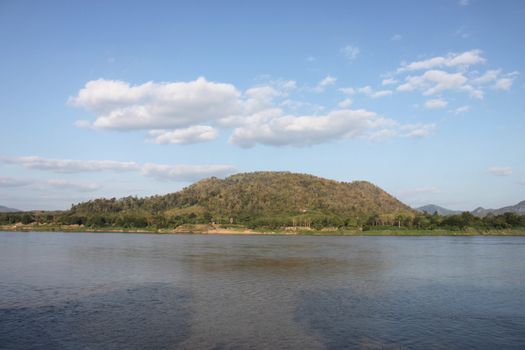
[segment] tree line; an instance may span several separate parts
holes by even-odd
[[[258,215],[254,213],[244,213],[233,215],[218,215],[207,210],[164,212],[147,212],[132,206],[129,210],[124,211],[84,212],[69,211],[53,212],[30,212],[0,213],[0,225],[29,224],[70,225],[77,225],[92,228],[129,228],[174,229],[182,225],[189,224],[241,225],[251,228],[281,229],[293,227],[299,229],[305,228],[319,230],[326,228],[370,230],[390,229],[395,228],[429,230],[437,229],[456,230],[465,230],[471,228],[482,230],[501,229],[525,228],[525,215],[520,215],[510,212],[498,215],[489,214],[484,217],[478,217],[469,212],[464,212],[458,215],[444,216],[426,213],[416,213],[357,215],[339,215],[332,213],[325,213],[318,211],[310,211],[306,213],[286,213],[267,215]]]

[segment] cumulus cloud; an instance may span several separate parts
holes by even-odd
[[[340,49],[342,55],[349,61],[352,61],[356,59],[360,52],[360,50],[357,46],[349,45],[348,45]]]
[[[176,166],[159,164],[148,163],[143,166],[141,171],[143,175],[162,180],[166,180],[188,182],[200,180],[200,179],[213,176],[219,176],[219,177],[228,175],[234,172],[235,168],[230,165],[206,165],[202,166],[190,165],[174,165]]]
[[[445,56],[438,56],[428,59],[419,61],[415,61],[404,65],[397,70],[398,73],[409,71],[424,70],[433,68],[448,67],[469,67],[469,66],[486,62],[486,59],[482,55],[482,51],[477,49],[472,50],[461,53],[450,53]]]
[[[478,77],[471,80],[472,84],[477,85],[486,84],[495,81],[501,73],[501,69],[495,69],[493,70],[488,70],[482,75]]]
[[[26,168],[42,170],[48,170],[60,173],[68,173],[89,172],[110,170],[115,171],[133,171],[139,169],[139,164],[132,162],[124,162],[105,160],[83,160],[61,159],[52,159],[35,156],[28,156],[24,157],[7,157],[2,159],[3,162],[7,163],[20,165]]]
[[[504,77],[497,80],[494,85],[493,88],[497,90],[503,90],[508,91],[510,90],[512,86],[514,81],[518,75],[517,71],[512,73],[508,74]]]
[[[405,78],[405,82],[397,87],[397,91],[404,92],[417,90],[422,91],[423,95],[432,95],[447,90],[463,90],[468,80],[462,73],[450,73],[440,70],[430,70],[419,76],[409,76]]]
[[[481,50],[476,49],[459,53],[450,53],[444,56],[438,56],[428,59],[409,63],[405,63],[395,72],[399,75],[405,75],[403,82],[397,86],[396,90],[402,92],[408,92],[415,91],[420,92],[425,96],[429,96],[447,91],[467,93],[471,98],[478,99],[483,99],[487,88],[495,90],[510,90],[519,72],[503,73],[502,69],[489,69],[481,74],[477,71],[470,71],[471,66],[483,63],[487,61],[482,55]],[[383,84],[392,82],[392,73],[387,74],[388,79],[383,80]],[[413,73],[422,69],[424,72],[417,75]]]
[[[240,93],[232,84],[210,82],[201,77],[194,81],[186,82],[162,83],[149,82],[139,85],[133,86],[126,82],[100,79],[88,82],[76,95],[68,100],[71,105],[84,108],[95,115],[97,119],[90,125],[95,128],[124,130],[129,129],[155,129],[187,127],[196,123],[224,118],[239,112],[241,108],[240,99]],[[80,126],[86,126],[86,122],[80,122]]]
[[[427,137],[435,127],[435,124],[413,124],[401,125],[393,120],[379,116],[375,113],[362,109],[354,110],[342,109],[333,111],[321,116],[296,116],[292,115],[264,116],[255,116],[246,124],[235,129],[229,142],[244,148],[253,147],[257,144],[276,146],[290,145],[299,147],[308,146],[341,139],[364,138],[372,141],[376,141],[395,136],[406,137]]]
[[[197,125],[186,128],[171,130],[153,130],[149,131],[149,140],[154,143],[159,144],[189,144],[210,141],[217,137],[217,130],[210,126]]]
[[[249,124],[235,129],[230,142],[245,148],[253,147],[257,144],[280,146],[284,145],[305,146],[313,145],[341,138],[354,138],[365,134],[372,129],[385,125],[396,124],[391,120],[382,118],[372,112],[363,109],[355,110],[344,109],[330,112],[322,116],[303,116],[283,115],[272,118],[253,118]]]
[[[132,85],[126,82],[101,79],[89,82],[68,102],[72,105],[84,108],[96,115],[93,121],[82,120],[77,122],[77,127],[100,128],[122,130],[147,129],[147,141],[158,144],[188,144],[210,141],[217,137],[219,128],[233,128],[229,142],[242,147],[251,147],[257,144],[305,146],[328,142],[333,139],[359,137],[375,140],[393,136],[408,137],[427,136],[432,128],[428,127],[407,129],[390,119],[382,118],[367,110],[350,110],[354,94],[363,94],[373,99],[393,95],[393,90],[376,90],[370,86],[339,89],[348,96],[338,103],[338,109],[325,111],[324,107],[291,99],[287,96],[298,86],[294,80],[281,80],[267,81],[260,85],[249,88],[242,92],[236,89],[233,85],[208,81],[202,77],[194,81],[186,82],[146,83],[139,85]],[[10,160],[29,168],[66,172],[109,170],[124,171],[142,169],[142,165],[131,162],[57,160],[34,157],[23,157]],[[457,86],[465,88],[463,72],[452,74],[442,71],[431,70],[419,76],[405,78],[404,85],[420,90],[425,94],[432,94]],[[327,75],[313,90],[320,92],[336,83],[337,78]],[[383,80],[383,85],[394,84],[398,81],[392,77]],[[408,88],[399,85],[398,90],[403,91]],[[380,125],[388,121],[389,125]]]
[[[325,89],[329,86],[334,85],[337,80],[335,77],[328,75],[318,83],[314,89],[314,91],[319,93],[325,91]]]
[[[442,99],[430,99],[432,100],[427,100],[425,103],[425,107],[428,109],[438,109],[445,108],[448,104],[448,102]]]
[[[493,166],[488,168],[488,172],[494,175],[499,176],[508,176],[512,174],[512,168],[510,167]]]

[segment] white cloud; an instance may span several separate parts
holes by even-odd
[[[500,78],[502,79],[498,79],[494,85],[494,88],[497,90],[505,90],[507,91],[511,89],[514,79],[515,78]]]
[[[454,114],[460,114],[465,113],[469,111],[470,111],[470,106],[462,106],[460,107],[459,107],[454,110]]]
[[[401,130],[400,136],[411,138],[420,138],[429,136],[436,126],[434,123],[428,124],[416,123],[418,124],[408,124],[400,126],[400,132]]]
[[[415,127],[400,125],[392,120],[379,117],[372,112],[364,110],[350,110],[354,94],[363,94],[373,99],[393,95],[393,90],[375,90],[371,86],[339,89],[348,96],[337,104],[340,109],[325,111],[323,106],[293,100],[287,96],[298,86],[294,80],[270,80],[266,77],[263,85],[255,86],[240,93],[232,84],[209,82],[203,77],[191,82],[159,83],[150,82],[134,86],[122,81],[98,80],[89,82],[69,102],[73,105],[85,108],[96,115],[94,121],[77,121],[79,127],[116,129],[120,130],[143,129],[148,131],[148,141],[159,144],[187,144],[210,141],[217,137],[218,128],[234,128],[229,142],[244,147],[251,147],[257,144],[306,146],[330,141],[339,138],[359,137],[376,140],[392,136],[409,137],[428,136],[433,127],[422,125]],[[52,170],[56,172],[71,172],[109,170],[141,170],[142,166],[135,163],[96,161],[56,160],[36,157],[24,157],[16,162],[28,168]],[[432,95],[447,89],[465,90],[467,78],[461,73],[450,73],[438,70],[429,70],[420,76],[406,77],[404,83],[396,88],[400,91],[419,90],[425,95]],[[314,89],[320,91],[335,84],[337,78],[327,75]],[[383,85],[394,84],[398,81],[391,77],[383,80]],[[469,93],[474,94],[477,90],[471,86]],[[389,122],[383,126],[379,121]],[[457,60],[459,55],[449,59]]]
[[[396,124],[391,120],[379,117],[374,113],[363,109],[355,110],[344,109],[330,112],[322,116],[303,116],[283,115],[271,118],[253,118],[250,123],[235,129],[230,142],[245,148],[253,147],[257,144],[263,144],[277,146],[289,145],[298,146],[307,146],[322,143],[341,138],[353,138],[364,135],[369,131],[382,126]]]
[[[370,86],[364,86],[366,87],[357,88],[355,89],[350,87],[346,88],[342,88],[338,90],[342,92],[345,94],[350,96],[359,93],[363,94],[372,98],[378,98],[392,95],[392,91],[390,90],[375,90]]]
[[[47,181],[46,185],[47,185],[55,190],[63,190],[83,192],[92,192],[97,190],[101,188],[100,184],[92,183],[82,183],[74,182],[63,180],[52,179]]]
[[[487,70],[483,75],[478,77],[471,80],[472,84],[478,85],[482,84],[486,84],[495,81],[501,73],[501,69],[496,69],[492,70]]]
[[[203,166],[189,165],[177,165],[175,166],[158,164],[146,163],[142,168],[142,173],[143,175],[163,180],[190,182],[199,180],[203,178],[214,176],[222,177],[230,174],[234,172],[235,168],[230,165],[207,165]]]
[[[422,70],[440,67],[468,67],[477,64],[483,63],[487,60],[482,55],[482,51],[477,49],[459,53],[450,53],[445,56],[438,56],[428,59],[419,61],[415,61],[398,68],[397,73],[408,71]]]
[[[402,40],[403,36],[402,38],[402,35],[398,34],[396,34],[392,36],[391,39],[393,41],[397,41]]]
[[[440,70],[430,70],[419,76],[409,76],[405,78],[405,82],[397,87],[397,91],[406,92],[416,90],[420,90],[426,96],[435,94],[447,90],[459,90],[463,89],[468,79],[461,73],[450,73]]]
[[[351,106],[353,102],[354,101],[350,98],[345,98],[345,99],[341,101],[338,103],[338,107],[345,109]]]
[[[507,176],[512,174],[512,168],[510,167],[493,166],[488,168],[488,172],[494,175],[499,176]]]
[[[10,187],[21,187],[29,185],[33,182],[26,180],[17,179],[10,177],[6,177],[0,176],[0,188]]]
[[[328,75],[318,83],[314,89],[314,91],[319,93],[325,91],[325,89],[329,86],[334,85],[337,80],[335,77]]]
[[[217,137],[217,130],[210,126],[197,125],[186,128],[171,130],[153,130],[149,131],[150,142],[151,141],[157,144],[189,144],[210,141]]]
[[[468,92],[471,98],[480,99],[480,100],[484,98],[484,91],[479,88],[475,88],[471,85],[469,84],[465,84],[458,89],[461,91],[463,91]]]
[[[8,177],[0,177],[0,188],[5,187],[29,187],[33,190],[49,191],[50,189],[55,190],[65,190],[83,192],[89,192],[94,191],[100,188],[100,185],[93,183],[80,183],[63,180],[49,180],[45,181],[33,180],[23,179],[25,180],[16,179]]]
[[[395,84],[399,81],[398,80],[391,78],[387,78],[382,80],[382,85],[388,85]]]
[[[104,171],[108,170],[117,171],[133,171],[139,169],[139,165],[134,162],[124,162],[105,160],[83,160],[61,159],[51,159],[34,156],[28,156],[24,157],[16,157],[10,158],[8,157],[2,158],[2,162],[21,165],[26,168],[42,170],[48,170],[60,173],[72,173],[83,172]]]
[[[20,165],[32,169],[46,170],[61,173],[74,173],[115,170],[118,171],[134,171],[139,172],[143,175],[153,177],[159,179],[166,179],[178,181],[193,181],[204,177],[213,176],[223,176],[231,173],[236,169],[231,165],[170,165],[150,163],[142,164],[134,162],[123,162],[104,160],[87,160],[55,159],[48,159],[40,157],[29,157],[7,158],[0,158],[4,162]],[[92,183],[75,183],[64,180],[50,180],[45,183],[46,186],[59,187],[61,186],[79,191],[93,191],[99,188],[99,185]],[[12,179],[1,178],[6,183],[13,183]],[[35,182],[26,182],[29,184],[35,184]]]
[[[517,72],[503,74],[502,69],[488,69],[483,74],[469,70],[471,66],[476,64],[485,63],[486,59],[482,55],[481,50],[476,49],[459,53],[450,53],[445,56],[439,56],[424,60],[412,62],[407,64],[405,62],[401,67],[396,70],[397,74],[402,74],[409,73],[420,70],[426,70],[420,75],[408,75],[404,77],[404,82],[397,86],[396,90],[402,92],[417,91],[421,92],[424,96],[428,96],[447,91],[463,92],[468,94],[472,98],[480,100],[484,98],[486,89],[490,87],[495,90],[510,90],[514,81],[520,73]],[[391,82],[391,78],[383,80],[383,83]],[[391,72],[385,76],[391,77]]]
[[[428,109],[438,109],[445,108],[448,104],[448,102],[442,99],[430,99],[432,100],[427,100],[425,103],[425,107]]]
[[[378,98],[392,95],[392,91],[390,90],[382,90],[376,91],[372,88],[370,86],[366,86],[361,88],[357,89],[358,92],[366,95],[373,98]]]
[[[518,77],[519,73],[517,71],[501,75],[501,69],[496,70],[488,70],[485,74],[480,77],[473,79],[473,84],[486,84],[494,82],[492,89],[509,91],[511,88],[515,79]]]
[[[356,46],[351,45],[347,45],[340,50],[342,54],[347,60],[352,61],[356,59],[360,52],[360,49]]]
[[[161,83],[148,82],[141,85],[133,86],[125,82],[100,79],[86,83],[76,96],[69,99],[71,105],[84,108],[96,115],[96,119],[91,125],[96,128],[117,129],[123,130],[130,129],[154,129],[187,127],[199,122],[215,120],[239,113],[241,107],[239,91],[231,84],[210,82],[201,77],[194,81],[187,82]],[[80,122],[80,126],[85,126],[85,122]]]

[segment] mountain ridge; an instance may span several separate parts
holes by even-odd
[[[13,208],[12,208],[5,206],[0,205],[0,212],[6,213],[15,212],[20,212],[20,210]]]
[[[414,209],[420,212],[426,212],[430,214],[436,212],[440,215],[444,216],[457,215],[463,212],[468,212],[476,216],[480,217],[484,217],[489,214],[496,215],[500,215],[508,212],[513,213],[520,215],[525,214],[525,200],[513,205],[511,205],[495,209],[486,209],[482,207],[478,207],[473,210],[469,211],[465,211],[453,210],[442,207],[437,205],[431,204],[425,205]]]

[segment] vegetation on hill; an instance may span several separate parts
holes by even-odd
[[[413,210],[375,185],[365,181],[339,182],[308,175],[283,172],[257,172],[233,175],[225,179],[211,178],[200,181],[178,192],[165,195],[142,198],[132,197],[93,200],[75,205],[68,211],[48,212],[0,213],[0,225],[21,224],[76,225],[93,228],[154,229],[175,229],[188,225],[235,226],[255,229],[340,230],[422,229],[427,230],[437,229],[464,230],[468,228],[485,229],[505,229],[525,226],[525,217],[514,214],[490,215],[480,218],[466,212],[461,214],[444,217],[437,214],[421,213]]]
[[[334,181],[308,175],[279,172],[258,172],[233,175],[225,179],[212,178],[200,181],[178,192],[162,196],[156,196],[145,198],[128,197],[120,199],[98,199],[73,206],[69,212],[70,217],[86,217],[99,214],[113,221],[126,222],[129,216],[142,216],[146,222],[152,220],[163,225],[174,226],[187,223],[232,223],[255,227],[265,226],[274,227],[300,225],[307,225],[319,227],[363,224],[371,214],[401,214],[410,215],[414,212],[407,206],[377,187],[367,182],[359,181],[348,183]]]

